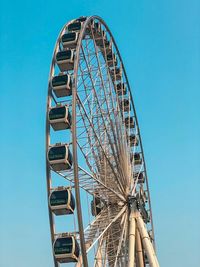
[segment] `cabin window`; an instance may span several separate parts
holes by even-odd
[[[110,61],[113,59],[113,54],[112,53],[107,55],[107,60]]]
[[[135,153],[134,156],[135,161],[136,160],[140,160],[140,154],[139,153]]]
[[[134,119],[133,121],[133,117],[127,117],[126,119],[125,117],[125,122],[127,123],[131,122],[129,123],[133,123]]]
[[[105,47],[109,47],[110,43],[108,40],[105,40]]]
[[[100,28],[100,25],[97,21],[94,25],[94,29],[97,31],[98,30],[99,32]]]
[[[112,68],[111,72],[114,76],[115,73],[116,75],[121,74],[121,72],[120,68],[115,68],[115,70],[113,69]]]
[[[52,85],[53,87],[56,86],[61,86],[67,84],[68,80],[68,75],[61,75],[53,77],[52,81]]]
[[[55,243],[54,248],[55,255],[62,254],[71,254],[73,249],[73,241],[71,237],[67,238],[63,238],[57,239]]]
[[[66,108],[64,107],[59,107],[57,108],[52,108],[49,113],[49,118],[50,120],[54,120],[58,119],[65,118],[66,114]]]
[[[59,147],[54,147],[50,148],[48,155],[50,161],[54,160],[58,160],[65,159],[66,155],[66,147],[64,146],[57,146]]]
[[[125,95],[127,91],[127,89],[124,83],[120,83],[118,84],[117,85],[117,90],[118,94],[122,95],[120,94],[122,94],[122,91]]]
[[[140,173],[138,177],[139,180],[142,180],[144,177],[143,173]]]
[[[74,41],[76,38],[76,33],[74,32],[70,33],[68,33],[63,35],[62,38],[62,42],[67,42]]]
[[[68,203],[68,192],[67,190],[64,190],[60,191],[54,191],[51,195],[50,200],[50,204],[51,206],[64,205]]]
[[[81,28],[81,22],[73,22],[75,23],[71,23],[68,27],[68,30],[71,31],[79,31]]]
[[[61,51],[56,54],[56,60],[58,61],[67,60],[71,58],[71,54],[72,54],[71,50],[67,50],[65,51]]]
[[[127,106],[129,105],[129,100],[125,99],[124,100],[124,105]]]
[[[81,17],[77,19],[77,21],[82,22],[83,22],[88,18],[86,17]]]

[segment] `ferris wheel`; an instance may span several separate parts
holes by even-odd
[[[140,133],[130,87],[120,53],[113,37],[108,27],[100,17],[96,16],[82,17],[69,21],[62,29],[57,39],[50,69],[48,88],[46,123],[46,171],[50,227],[54,262],[55,267],[61,265],[83,267],[158,267],[159,265],[155,252],[155,242],[150,198],[147,175]]]

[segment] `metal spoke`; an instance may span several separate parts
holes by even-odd
[[[113,227],[113,226],[118,219],[122,216],[126,209],[126,205],[122,208],[118,206],[114,206],[110,207],[108,206],[106,209],[101,212],[98,217],[94,220],[92,224],[88,226],[89,227],[85,229],[85,235],[87,250],[88,253],[91,249],[108,230]]]
[[[108,130],[106,125],[105,118],[102,113],[101,106],[99,100],[98,95],[96,91],[94,83],[90,72],[89,73],[89,74],[92,84],[94,90],[95,98],[96,96],[97,105],[98,105],[101,116],[104,126],[105,129],[109,140],[109,143],[113,152],[113,155],[117,154],[116,153],[115,149],[114,151],[113,143],[111,141],[111,137]],[[112,167],[111,167],[115,176],[116,179],[118,180],[119,186],[123,193],[124,190],[122,185],[116,174],[116,173]],[[82,47],[82,52],[84,56],[88,70],[89,72],[89,65],[83,48]],[[118,166],[117,163],[119,162],[116,162],[117,167]],[[106,100],[105,101],[106,103]],[[108,120],[108,117],[107,118]]]

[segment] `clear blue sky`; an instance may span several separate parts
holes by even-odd
[[[59,1],[6,1],[1,0],[0,5],[0,86],[0,135],[0,166],[0,267],[53,267],[50,240],[46,193],[44,140],[46,98],[48,73],[55,40],[64,23],[81,15],[97,14],[104,18],[115,37],[125,64],[135,102],[142,135],[150,183],[158,253],[161,267],[200,267],[200,190],[200,62],[200,4],[199,0],[137,1],[133,0]]]

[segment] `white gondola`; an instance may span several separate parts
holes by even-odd
[[[129,136],[130,146],[138,146],[139,142],[139,141],[138,137],[134,134],[132,134]]]
[[[52,211],[55,215],[61,215],[72,214],[74,213],[75,205],[75,201],[74,197],[70,188],[58,187],[59,188],[55,188],[51,193],[49,199],[49,204]]]
[[[69,129],[71,126],[71,114],[70,114],[68,106],[55,106],[57,107],[52,107],[49,112],[49,121],[52,127],[55,131]]]
[[[151,222],[150,221],[150,217],[148,211],[147,211],[145,203],[147,202],[143,201],[143,199],[141,198],[139,193],[136,194],[137,203],[137,207],[140,212],[145,223]]]
[[[73,235],[62,234],[61,236],[57,237],[53,245],[54,256],[59,263],[63,263],[78,262],[80,251],[79,245],[77,241],[75,236]]]
[[[115,68],[110,68],[110,75],[113,81],[117,81],[116,82],[121,80],[122,78],[122,69],[117,67]]]
[[[142,205],[140,209],[141,213],[143,219],[146,224],[150,222],[150,218],[149,213],[146,208],[145,205]]]
[[[71,152],[70,152],[68,144],[57,144],[49,148],[48,155],[48,159],[49,163],[53,170],[58,171],[62,171],[66,170],[71,169],[72,165],[72,161],[73,161]]]
[[[92,201],[91,202],[91,212],[93,216],[97,216],[102,210],[104,206],[99,197],[94,197]]]
[[[141,154],[136,152],[135,154],[134,152],[134,165],[138,165],[142,164],[142,161]]]
[[[104,41],[102,44],[99,44],[99,47],[101,51],[103,54],[104,56],[104,54],[108,54],[112,53],[112,40],[108,41],[106,37]]]
[[[69,24],[67,28],[68,30],[68,32],[80,32],[83,25],[84,21],[80,21],[80,19],[77,20]]]
[[[83,27],[84,22],[86,21],[87,17],[81,17],[79,18],[68,26],[68,31],[71,32],[80,32],[82,27]],[[93,28],[94,22],[92,19],[87,26],[85,30],[85,34],[88,35],[92,36],[91,29],[92,26]]]
[[[56,97],[63,97],[72,95],[72,80],[70,75],[68,74],[61,74],[57,76],[54,76],[51,81],[51,86],[53,90],[54,94],[55,92]]]
[[[87,18],[87,17],[82,16],[77,19],[75,20],[81,22],[85,22]]]
[[[134,128],[135,126],[135,124],[134,117],[126,117],[125,120],[125,126],[128,128]]]
[[[74,68],[74,62],[75,54],[75,50],[71,49],[67,50],[59,51],[56,55],[56,63],[58,66],[61,72],[67,71],[69,70],[73,70]]]
[[[61,41],[62,39],[62,44],[65,50],[66,49],[72,48],[70,49],[76,48],[79,34],[77,33],[79,32],[68,32],[70,33],[66,33],[62,36]]]
[[[148,198],[146,192],[143,188],[142,185],[140,188],[139,195],[142,200],[144,203],[148,202]]]
[[[138,183],[141,184],[145,182],[145,177],[143,172],[138,173],[137,171],[135,174],[134,172],[134,178],[135,180],[138,179]]]
[[[121,109],[125,112],[129,112],[131,109],[130,102],[128,98],[126,98],[122,100],[120,98],[119,103],[119,105]]]
[[[117,59],[116,54],[115,54],[111,52],[112,53],[107,54],[106,59],[109,67],[112,67],[117,66]]]
[[[102,37],[102,31],[101,24],[97,22],[94,22],[92,25],[92,27],[95,40],[96,39],[100,37]]]
[[[85,35],[89,35],[91,39],[93,37],[94,31],[94,24],[95,24],[94,20],[91,20],[88,24],[86,28],[85,29]]]
[[[118,95],[125,95],[127,92],[127,88],[125,84],[126,83],[121,83],[121,82],[117,84],[115,88],[116,88],[116,91]]]
[[[97,46],[101,49],[104,48],[104,44],[106,40],[106,32],[103,30],[102,30],[99,35],[95,37],[95,41]]]

